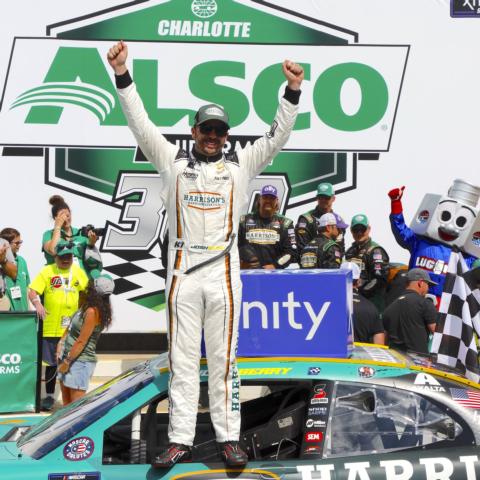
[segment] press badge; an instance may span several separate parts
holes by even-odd
[[[16,287],[11,287],[10,290],[11,298],[14,299],[18,299],[22,298],[22,295],[20,286],[14,286]]]
[[[69,326],[70,322],[70,317],[68,316],[62,316],[61,321],[61,327],[63,328],[67,328]]]

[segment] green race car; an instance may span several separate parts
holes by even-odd
[[[76,480],[231,479],[339,480],[480,479],[480,386],[436,365],[427,357],[403,354],[377,346],[357,344],[350,359],[304,358],[242,358],[238,360],[241,379],[242,424],[241,445],[248,453],[250,461],[244,470],[227,469],[220,459],[207,405],[200,405],[192,463],[178,464],[167,470],[152,469],[150,459],[167,444],[168,412],[167,388],[169,371],[166,353],[139,365],[93,391],[80,400],[46,417],[0,417],[0,479],[5,480]],[[201,388],[205,388],[208,378],[208,365],[201,363]]]

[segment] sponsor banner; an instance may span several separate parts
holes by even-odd
[[[347,356],[352,345],[350,310],[348,299],[348,292],[351,287],[351,274],[343,270],[313,270],[255,270],[242,272],[243,292],[238,351],[239,356],[312,356],[343,357]],[[309,374],[317,375],[314,366]]]
[[[41,145],[99,147],[135,147],[137,143],[127,126],[115,92],[112,72],[105,57],[112,42],[76,41],[55,39],[19,38],[14,45],[0,113],[1,143],[5,145]],[[301,60],[308,73],[303,87],[301,119],[288,143],[288,149],[309,149],[361,151],[387,151],[408,52],[408,46],[364,46],[360,45],[338,46],[302,46],[290,45],[288,55]],[[129,46],[129,56],[133,64],[132,75],[138,84],[147,81],[141,68],[135,69],[136,62],[151,62],[157,71],[169,69],[172,58],[182,58],[183,62],[175,62],[175,80],[166,91],[150,80],[150,90],[141,92],[147,105],[148,98],[158,97],[154,121],[164,134],[184,134],[189,131],[195,112],[205,101],[198,89],[204,90],[221,82],[231,93],[209,101],[221,103],[230,112],[232,132],[236,135],[261,135],[269,131],[279,96],[283,90],[284,82],[281,66],[285,56],[284,45],[227,45],[138,42]],[[277,85],[258,96],[258,89],[266,82]],[[54,107],[62,110],[52,119],[52,111]],[[162,117],[161,110],[171,111]]]
[[[35,411],[38,365],[37,361],[38,347],[38,321],[35,312],[14,313],[10,312],[1,312],[0,317],[0,329],[2,333],[0,337],[0,392],[0,412],[5,413],[10,412]]]

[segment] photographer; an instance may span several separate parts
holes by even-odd
[[[72,220],[71,211],[68,205],[62,197],[58,195],[54,195],[48,201],[52,205],[51,212],[54,223],[53,229],[48,230],[44,233],[42,243],[47,266],[53,264],[57,244],[61,239],[72,243],[74,259],[79,265],[90,277],[91,270],[102,270],[102,262],[100,253],[95,245],[99,236],[103,234],[103,229],[96,229],[91,225],[87,225],[86,227],[78,228],[72,226]]]

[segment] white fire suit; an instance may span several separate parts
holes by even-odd
[[[200,344],[203,326],[208,364],[210,413],[218,442],[238,441],[240,432],[240,418],[239,379],[235,363],[242,290],[236,237],[240,215],[246,211],[248,182],[266,167],[285,144],[294,125],[298,107],[282,97],[271,131],[235,154],[219,155],[218,161],[202,161],[167,141],[148,117],[134,84],[130,83],[126,88],[118,88],[118,94],[130,128],[146,158],[155,166],[161,177],[161,198],[167,210],[169,223],[169,245],[167,287],[167,317],[169,344],[170,376],[169,395],[170,407],[169,442],[193,445],[199,393]],[[186,270],[220,254],[219,259],[190,273]],[[224,255],[220,255],[230,245],[232,249]]]

